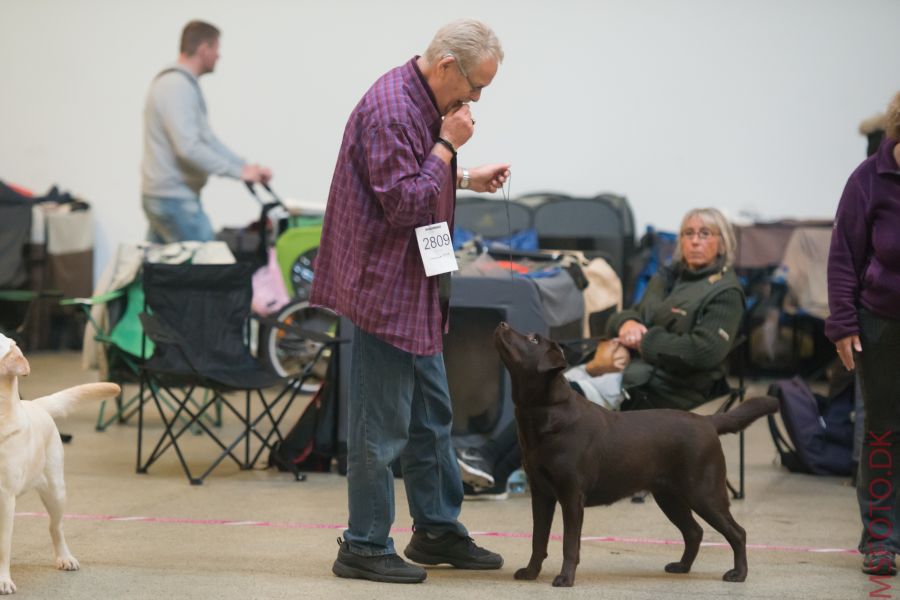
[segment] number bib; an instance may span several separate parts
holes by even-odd
[[[458,266],[454,252],[447,222],[442,222],[419,227],[415,231],[425,271],[428,277],[458,270]]]

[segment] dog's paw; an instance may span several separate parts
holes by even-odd
[[[528,567],[518,569],[515,573],[513,577],[517,580],[535,580],[539,574],[539,570],[535,570]]]
[[[16,592],[16,587],[10,577],[5,577],[0,579],[0,595],[5,595],[12,594]]]
[[[56,568],[60,570],[69,571],[75,571],[80,569],[79,563],[75,557],[71,555],[66,556],[61,556],[56,559]]]
[[[686,566],[679,562],[675,562],[665,565],[665,571],[669,573],[688,573],[690,570],[690,566]]]
[[[561,574],[554,578],[552,585],[554,587],[572,587],[574,584],[574,578]]]
[[[730,582],[744,582],[746,578],[747,574],[746,569],[742,572],[736,569],[733,569],[726,572],[723,576],[723,581]]]

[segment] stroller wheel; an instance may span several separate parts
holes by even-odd
[[[263,330],[260,348],[262,353],[271,366],[274,372],[283,377],[298,376],[307,372],[320,378],[324,378],[331,351],[326,349],[322,354],[323,359],[314,364],[321,348],[321,343],[306,339],[292,332],[270,327]],[[310,307],[306,300],[292,303],[283,308],[275,317],[279,322],[289,325],[296,325],[308,330],[320,333],[333,334],[336,330],[338,319],[336,314],[326,309]]]

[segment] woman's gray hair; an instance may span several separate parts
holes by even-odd
[[[479,21],[471,19],[462,19],[450,23],[440,28],[425,52],[424,57],[429,64],[435,64],[447,55],[452,55],[458,61],[464,72],[468,73],[470,69],[474,69],[483,59],[489,56],[496,60],[498,64],[502,62],[504,54],[497,36],[487,25]]]
[[[673,262],[681,262],[683,258],[681,248],[682,232],[687,221],[696,216],[707,226],[718,231],[721,241],[718,255],[724,255],[724,264],[729,267],[733,265],[736,252],[736,238],[732,226],[722,213],[717,209],[711,208],[698,208],[688,211],[683,218],[679,229],[677,242],[673,256]]]
[[[900,141],[900,91],[893,98],[888,107],[884,119],[885,136],[891,139]]]

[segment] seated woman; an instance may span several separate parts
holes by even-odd
[[[675,408],[689,410],[712,398],[715,384],[725,377],[727,356],[737,335],[744,312],[744,296],[732,267],[735,250],[735,238],[732,228],[720,211],[712,207],[690,210],[683,218],[672,263],[653,276],[640,303],[612,316],[607,324],[607,334],[618,338],[631,352],[632,358],[623,372],[596,376],[596,361],[570,369],[564,375],[587,399],[609,409]],[[509,429],[480,447],[458,451],[458,461],[469,493],[481,491],[486,496],[504,493],[508,477],[521,461],[513,422]]]

